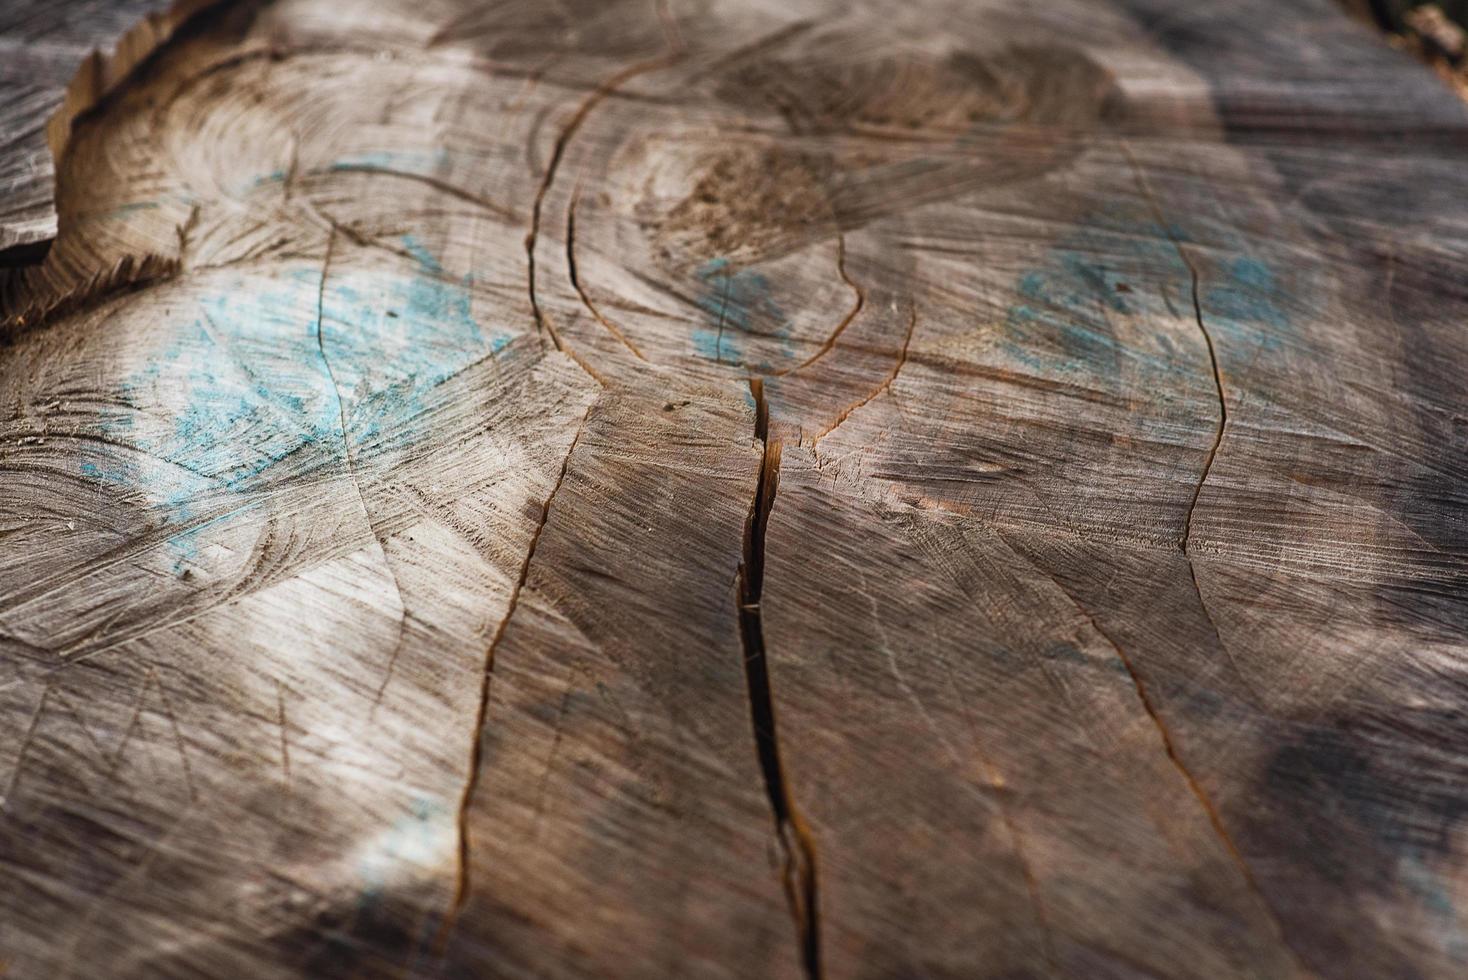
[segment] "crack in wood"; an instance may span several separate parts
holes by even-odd
[[[1202,784],[1183,760],[1171,731],[1165,722],[1136,666],[1120,644],[1100,623],[1092,612],[1051,572],[1021,552],[1000,530],[999,535],[1014,556],[1025,559],[1030,566],[1050,580],[1087,622],[1095,633],[1112,649],[1131,682],[1139,702],[1161,742],[1164,753],[1198,803],[1215,836],[1219,840],[1253,897],[1267,917],[1279,943],[1302,975],[1313,976],[1285,937],[1283,925],[1242,853],[1224,824],[1222,814]]]
[[[682,57],[682,48],[672,47],[668,53],[656,58],[632,64],[615,73],[600,84],[582,101],[571,118],[558,134],[548,164],[533,201],[531,225],[525,240],[528,291],[533,314],[538,330],[549,335],[556,348],[568,354],[591,376],[605,386],[604,380],[575,352],[568,349],[540,306],[536,283],[537,270],[535,252],[540,232],[544,200],[554,180],[568,145],[592,111],[619,88],[635,77],[670,66]]]
[[[844,283],[852,290],[854,297],[853,305],[814,354],[797,365],[783,370],[772,372],[772,376],[778,377],[797,373],[817,362],[833,349],[837,341],[864,308],[866,300],[865,290],[849,275],[846,266],[846,240],[843,232],[837,237],[837,271]]]
[[[723,365],[723,343],[726,324],[730,285],[730,277],[726,268],[721,275],[722,283],[720,293],[720,302],[715,345],[715,363]]]
[[[807,978],[818,980],[822,976],[818,884],[814,837],[797,811],[780,756],[773,695],[763,634],[761,609],[767,525],[778,487],[780,443],[769,438],[768,407],[761,378],[750,378],[750,389],[756,403],[756,439],[764,446],[755,491],[746,525],[744,551],[737,578],[738,620],[743,647],[746,679],[756,751],[784,857],[783,884],[801,944],[802,962]]]
[[[1205,323],[1200,296],[1200,275],[1196,265],[1179,239],[1166,222],[1162,209],[1129,145],[1122,141],[1120,145],[1132,171],[1138,187],[1147,203],[1159,228],[1172,246],[1189,273],[1191,300],[1195,321],[1207,349],[1211,377],[1218,401],[1218,422],[1199,477],[1188,504],[1177,546],[1184,557],[1200,608],[1234,674],[1249,692],[1256,706],[1265,706],[1267,702],[1245,672],[1223,639],[1203,594],[1191,548],[1193,518],[1201,495],[1222,444],[1228,421],[1227,403],[1217,353],[1212,336]]]
[[[374,720],[391,678],[406,637],[406,607],[400,583],[385,550],[385,540],[378,530],[366,501],[357,473],[349,435],[344,402],[334,370],[326,353],[324,335],[324,303],[326,284],[339,227],[333,220],[328,238],[318,290],[316,318],[316,334],[319,353],[337,402],[343,449],[343,455],[349,479],[356,493],[368,530],[375,544],[385,572],[391,578],[398,605],[399,613],[395,642],[384,676],[377,690],[372,707],[369,712],[369,721]]]
[[[467,900],[469,892],[469,847],[467,822],[468,812],[478,785],[483,747],[483,733],[486,723],[495,658],[498,648],[517,609],[540,540],[549,518],[551,507],[565,480],[571,459],[594,407],[594,402],[585,411],[564,457],[556,480],[541,506],[541,511],[503,615],[487,647],[475,720],[467,776],[457,815],[458,839],[458,863],[454,894],[435,943],[440,951],[445,947]]]
[[[1184,781],[1205,815],[1213,832],[1238,870],[1245,884],[1266,916],[1281,946],[1303,975],[1312,976],[1286,938],[1282,923],[1239,847],[1225,826],[1221,812],[1201,783],[1181,757],[1172,734],[1151,697],[1135,666],[1119,644],[1099,624],[1095,617],[1072,597],[1072,601],[1087,619],[1092,627],[1112,648],[1129,676],[1144,710],[1161,739],[1165,754]]]
[[[575,255],[575,216],[580,197],[580,191],[578,186],[568,209],[566,232],[566,255],[569,279],[583,304],[596,320],[623,345],[640,360],[646,362],[647,358],[628,338],[623,332],[606,318],[593,303],[580,280]]]
[[[917,320],[916,306],[910,307],[908,327],[902,347],[891,370],[881,383],[864,397],[844,409],[831,425],[816,435],[811,441],[812,448],[842,425],[854,412],[868,404],[885,392],[889,391],[907,360],[911,341],[914,333]]]
[[[1265,703],[1224,642],[1202,592],[1190,546],[1194,512],[1222,443],[1228,419],[1226,400],[1216,349],[1210,332],[1205,325],[1199,291],[1200,273],[1183,245],[1165,222],[1160,207],[1130,149],[1123,143],[1123,147],[1138,184],[1154,213],[1158,224],[1189,271],[1194,319],[1205,342],[1219,407],[1219,418],[1214,437],[1187,509],[1178,545],[1187,565],[1191,581],[1201,609],[1220,647],[1236,675],[1260,705]],[[1303,975],[1312,976],[1285,937],[1283,926],[1242,852],[1225,827],[1221,813],[1178,753],[1173,739],[1129,659],[1111,637],[1102,631],[1088,611],[1082,609],[1094,628],[1116,651],[1132,680],[1145,709],[1163,739],[1165,750],[1204,810],[1214,830],[1239,870],[1249,888],[1265,911],[1280,942]]]

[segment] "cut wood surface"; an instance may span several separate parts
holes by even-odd
[[[57,132],[57,239],[42,263],[10,270],[0,297],[0,973],[12,977],[711,977],[1456,978],[1468,972],[1468,305],[1468,110],[1429,72],[1326,1],[744,0],[280,0],[222,5],[193,17]]]
[[[44,251],[56,234],[53,161],[65,143],[73,119],[94,105],[195,13],[210,6],[213,0],[77,0],[8,0],[0,6],[0,263],[25,260]]]

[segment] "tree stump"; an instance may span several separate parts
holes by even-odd
[[[1462,977],[1468,958],[1468,411],[1463,260],[1468,251],[1468,113],[1430,73],[1323,0],[1247,0],[1211,6],[1149,0],[712,3],[701,0],[284,0],[231,4],[168,23],[150,54],[59,128],[54,246],[4,281],[0,395],[0,950],[10,977]]]

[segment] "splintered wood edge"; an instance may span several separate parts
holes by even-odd
[[[45,125],[45,137],[53,161],[52,190],[50,204],[51,234],[17,233],[12,241],[0,248],[0,265],[9,256],[12,265],[23,266],[37,262],[54,241],[57,233],[56,177],[77,119],[100,104],[182,28],[200,14],[224,4],[229,0],[175,0],[166,10],[147,14],[118,38],[109,53],[98,47],[83,58],[62,96],[62,100]],[[8,331],[0,324],[0,339]]]

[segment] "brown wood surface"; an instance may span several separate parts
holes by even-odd
[[[43,263],[11,271],[0,296],[0,959],[5,977],[713,977],[1454,978],[1468,970],[1468,409],[1463,260],[1468,253],[1468,112],[1435,77],[1326,1],[743,0],[280,0],[226,5],[193,18],[64,128],[57,170],[58,238]]]
[[[0,6],[0,266],[24,262],[44,253],[58,230],[54,196],[54,159],[68,139],[71,121],[101,100],[193,15],[213,5],[211,0],[29,0],[8,0]]]

